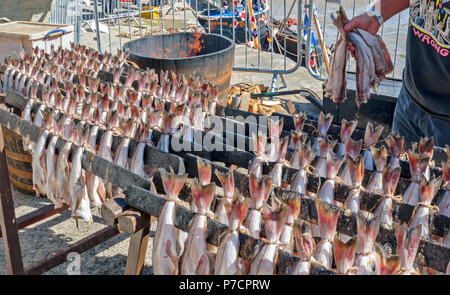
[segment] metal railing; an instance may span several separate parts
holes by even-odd
[[[57,23],[74,24],[75,42],[97,48],[101,53],[105,50],[111,52],[123,47],[126,42],[145,36],[183,31],[203,32],[220,34],[230,38],[237,44],[233,70],[272,74],[271,90],[275,90],[278,77],[286,87],[287,85],[284,75],[294,72],[303,64],[312,76],[320,80],[326,80],[327,74],[323,53],[328,52],[336,41],[337,30],[329,20],[329,12],[336,11],[341,4],[350,18],[365,11],[369,0],[342,1],[338,0],[269,0],[265,1],[241,0],[237,2],[229,0],[57,0],[49,22]],[[401,32],[400,27],[407,22],[407,12],[403,12],[386,22],[380,30],[379,34],[384,39],[393,61],[394,69],[391,78],[401,78],[405,54],[404,49],[401,45],[406,39],[406,32]],[[287,19],[296,17],[298,24],[294,30],[288,30]],[[355,63],[351,58],[347,70],[355,72]],[[296,43],[296,48],[291,46]]]

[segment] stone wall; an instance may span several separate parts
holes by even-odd
[[[44,22],[48,22],[49,17],[51,12],[54,5],[55,0],[0,0],[0,17],[6,17],[13,21],[23,21]]]

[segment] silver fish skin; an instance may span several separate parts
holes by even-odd
[[[100,208],[106,199],[106,193],[105,188],[101,179],[94,174],[87,171],[85,171],[86,177],[86,183],[88,195],[90,201],[91,207]],[[96,142],[99,126],[92,126],[90,130],[89,138],[88,143],[95,152]]]
[[[46,130],[44,130],[41,135],[36,145],[36,149],[32,155],[32,166],[33,170],[32,174],[33,182],[33,188],[36,192],[36,196],[39,196],[40,193],[46,195],[47,190],[46,189],[46,168],[45,151],[46,151],[45,147],[47,139],[49,132]]]
[[[246,270],[240,258],[238,257],[240,245],[239,238],[239,229],[250,205],[250,199],[246,199],[240,196],[238,196],[233,203],[229,215],[230,231],[224,235],[220,242],[218,249],[214,267],[214,275],[246,275]]]
[[[171,169],[170,174],[161,169],[160,171],[164,189],[168,199],[163,208],[158,219],[158,222],[155,237],[153,241],[152,258],[153,256],[153,268],[154,274],[169,275],[177,275],[179,272],[179,259],[184,250],[184,246],[178,244],[178,236],[181,231],[174,226],[175,211],[176,203],[179,193],[187,179],[187,175],[176,175]]]
[[[101,141],[98,152],[98,156],[105,159],[106,160],[112,162],[114,162],[114,160],[111,149],[113,137],[112,131],[111,130],[107,130],[102,136]],[[104,183],[104,184],[106,191],[107,198],[111,198],[113,195],[113,189],[111,184],[109,183]]]
[[[183,255],[181,259],[181,275],[207,275],[212,273],[212,267],[213,265],[211,257],[207,251],[206,238],[206,232],[207,218],[205,214],[207,213],[215,193],[215,183],[212,183],[205,186],[202,186],[195,180],[192,187],[192,194],[197,206],[198,212],[194,219],[186,240]]]
[[[255,174],[251,173],[250,176],[249,187],[250,185],[250,194],[252,201],[250,210],[244,224],[249,231],[249,235],[257,239],[259,238],[261,229],[261,220],[262,216],[261,211],[263,209],[263,205],[267,200],[271,190],[272,183],[272,179],[267,176],[263,176],[259,181]]]
[[[297,220],[294,224],[295,241],[300,259],[295,268],[291,274],[294,275],[309,275],[311,262],[316,262],[313,256],[316,247],[315,242],[312,235],[311,236],[310,227],[308,223],[304,221],[300,222]]]
[[[320,232],[321,242],[317,246],[315,250],[314,257],[317,261],[329,269],[331,268],[333,260],[333,238],[336,231],[337,220],[339,216],[339,210],[335,210],[331,205],[326,202],[316,199],[316,207],[318,212],[318,216]]]
[[[55,192],[57,200],[66,204],[71,204],[70,200],[69,187],[69,181],[70,167],[68,159],[70,150],[72,146],[72,142],[66,142],[60,152],[59,152],[57,164],[56,187]]]
[[[78,146],[75,149],[70,170],[69,183],[69,191],[71,199],[71,208],[72,212],[71,215],[74,219],[78,220],[80,218],[84,221],[88,222],[92,222],[92,217],[85,179],[85,174],[82,168],[81,162],[83,154],[83,148]]]
[[[360,35],[354,32],[349,32],[348,35],[349,41],[354,45],[355,49],[355,56],[357,68],[357,74],[356,72],[357,80],[357,102],[362,103],[366,102],[370,95],[370,72],[369,72],[371,52],[369,52],[370,50]]]
[[[443,180],[443,175],[436,178],[434,176],[429,182],[424,176],[422,179],[420,185],[420,201],[422,205],[418,206],[417,210],[415,210],[415,214],[410,220],[408,224],[408,228],[413,228],[419,225],[422,225],[421,229],[421,235],[425,237],[429,237],[429,233],[428,216],[430,212],[430,208],[427,206],[430,206],[433,199],[439,189],[441,184]]]
[[[265,226],[267,238],[270,243],[264,244],[255,257],[252,263],[250,268],[249,275],[273,275],[275,268],[275,259],[278,248],[279,236],[280,238],[281,231],[285,222],[285,217],[287,213],[287,208],[285,204],[278,210],[273,210],[264,202],[263,208],[264,212]]]
[[[11,73],[11,69],[8,67],[7,67],[4,73],[3,78],[2,92],[3,94],[7,94],[9,79],[9,77]]]
[[[335,51],[333,56],[331,60],[330,69],[330,74],[324,84],[325,92],[325,97],[329,97],[331,99],[335,102],[341,102],[345,101],[346,97],[346,70],[348,58],[348,53],[347,49],[348,45],[348,41],[347,34],[344,29],[344,25],[347,18],[343,9],[341,9],[338,13],[337,17],[332,14],[331,15],[333,22],[338,29],[340,33],[339,38],[335,45]]]
[[[57,136],[53,136],[50,141],[47,148],[46,153],[46,187],[47,197],[55,204],[55,208],[59,208],[63,205],[58,199],[56,195],[56,188],[57,168],[57,164],[55,150],[58,137]]]

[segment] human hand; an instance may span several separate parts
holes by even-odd
[[[368,32],[373,35],[375,35],[378,31],[380,27],[380,25],[377,19],[373,16],[371,16],[366,13],[363,14],[355,17],[351,20],[345,24],[344,29],[346,32],[350,32],[352,30],[356,28],[360,28],[367,31]],[[348,49],[351,53],[354,58],[355,55],[355,49],[353,45],[349,41]]]

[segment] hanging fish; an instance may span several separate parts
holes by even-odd
[[[178,235],[181,230],[174,227],[175,209],[178,198],[178,195],[185,183],[187,178],[187,174],[183,175],[175,175],[171,168],[170,174],[161,169],[160,172],[165,192],[168,200],[166,202],[159,216],[155,236],[153,242],[152,256],[153,258],[153,272],[157,275],[177,275],[179,272],[179,259],[182,253],[182,249],[178,243]]]
[[[352,181],[352,186],[349,192],[346,200],[345,207],[355,213],[359,212],[360,204],[360,197],[359,199],[360,194],[362,181],[364,174],[364,158],[360,155],[356,161],[355,161],[350,157],[347,158],[350,176]]]
[[[346,242],[342,239],[339,233],[336,233],[334,237],[334,257],[336,265],[336,272],[339,274],[348,274],[354,270],[353,265],[355,258],[356,248],[357,250],[358,237],[356,236],[351,238]]]
[[[383,197],[380,200],[380,202],[375,211],[376,216],[377,215],[381,214],[381,223],[386,224],[392,227],[392,201],[393,195],[399,179],[401,170],[400,166],[395,167],[397,168],[392,168],[390,163],[383,171],[382,178]]]
[[[305,222],[300,223],[297,219],[294,224],[294,230],[295,236],[296,246],[300,259],[295,268],[292,275],[309,275],[310,273],[311,264],[316,262],[313,256],[316,247],[315,242],[311,234],[309,224]]]
[[[228,219],[230,226],[230,230],[220,238],[214,269],[214,275],[243,275],[247,274],[246,268],[244,262],[238,256],[240,247],[239,234],[239,229],[247,212],[250,205],[250,199],[243,197],[237,193],[236,193],[231,205],[230,203],[224,206],[232,207],[227,209],[228,213]]]
[[[234,179],[233,170],[230,169],[227,173],[222,173],[218,170],[215,171],[215,173],[220,182],[221,182],[224,193],[222,199],[217,207],[215,212],[218,218],[219,222],[229,226],[229,217],[226,210],[226,205],[231,205],[235,189],[235,184]]]
[[[285,220],[287,212],[287,208],[285,204],[279,209],[275,209],[268,206],[267,203],[263,203],[263,207],[265,226],[265,230],[268,243],[265,243],[258,252],[251,265],[249,275],[273,275],[275,267],[277,252],[279,245],[279,239]]]
[[[245,221],[245,226],[249,231],[249,235],[256,239],[260,238],[261,224],[261,212],[263,209],[263,205],[267,200],[271,190],[272,183],[272,179],[268,176],[263,176],[259,181],[256,175],[252,173],[249,180],[249,189],[252,202],[251,203],[251,209]]]
[[[294,247],[293,242],[294,244],[294,222],[299,215],[301,202],[300,201],[300,196],[293,194],[287,195],[289,196],[284,196],[286,207],[287,207],[286,212],[286,220],[281,233],[280,238],[280,242],[282,246],[281,248],[287,251],[292,252]]]
[[[407,229],[406,224],[396,225],[395,230],[396,237],[397,241],[397,245],[396,252],[400,256],[401,264],[401,268],[398,273],[405,274],[418,274],[417,270],[413,266],[414,262],[417,252],[420,241],[422,230],[422,224],[419,224],[411,229]]]
[[[373,251],[373,246],[375,242],[376,237],[378,233],[381,219],[380,220],[380,215],[359,211],[357,214],[357,223],[358,243],[358,247],[356,253],[356,257],[354,265],[358,268],[356,274],[361,275],[368,275],[377,273],[377,261],[376,252]]]
[[[337,156],[333,151],[329,150],[327,154],[327,168],[326,175],[327,179],[321,187],[318,195],[318,199],[333,204],[334,202],[334,191],[335,179],[338,172],[344,160],[344,156]]]
[[[373,193],[383,195],[382,181],[382,177],[383,171],[386,165],[387,159],[387,149],[383,146],[379,149],[372,147],[371,152],[373,156],[372,160],[375,164],[376,168],[371,177],[366,187],[366,189],[369,193]],[[369,157],[364,157],[365,160]]]
[[[195,179],[192,186],[192,192],[193,198],[198,210],[198,212],[193,221],[189,231],[188,237],[185,243],[184,252],[181,258],[181,275],[207,275],[212,273],[212,266],[211,259],[207,251],[206,242],[206,233],[207,219],[206,214],[208,211],[215,194],[215,183],[211,183],[207,185],[203,186]]]
[[[311,141],[308,141],[308,143],[304,145],[300,145],[298,152],[299,157],[296,165],[298,170],[293,177],[290,185],[290,189],[297,192],[301,194],[306,194],[307,181],[308,179],[306,170],[315,157],[316,151],[311,149]]]
[[[315,199],[316,209],[317,207],[318,225],[319,223],[321,241],[317,245],[315,251],[314,258],[325,267],[330,270],[332,265],[333,259],[333,238],[336,231],[336,227],[338,218],[340,212],[338,208],[326,202]]]

